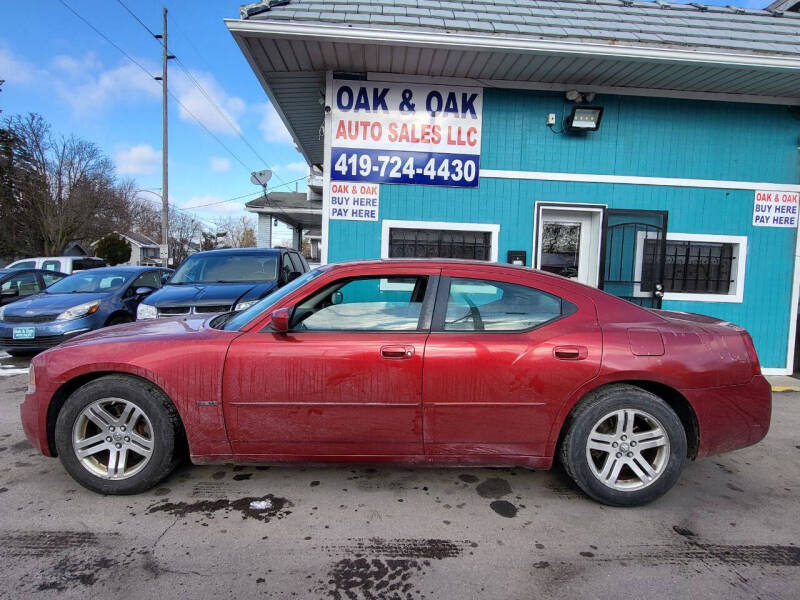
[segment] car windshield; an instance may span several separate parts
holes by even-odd
[[[44,291],[49,294],[106,292],[115,291],[124,285],[135,273],[120,271],[104,271],[90,270],[71,275],[53,284]]]
[[[325,272],[323,269],[314,269],[297,278],[288,284],[266,296],[257,303],[243,311],[234,315],[234,316],[226,321],[222,321],[223,325],[221,328],[227,331],[237,331],[269,307],[275,304],[308,282],[321,275]]]
[[[277,277],[277,254],[267,254],[263,252],[251,253],[225,253],[196,255],[188,258],[176,271],[169,283],[174,284],[217,283],[231,283],[261,281],[274,281]]]

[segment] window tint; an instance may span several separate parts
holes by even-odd
[[[72,268],[73,272],[85,270],[107,266],[106,265],[105,261],[101,259],[92,257],[88,257],[86,258],[73,259],[72,264]]]
[[[4,291],[11,290],[17,290],[18,294],[20,297],[34,294],[40,292],[40,285],[34,273],[29,272],[18,275],[12,277],[0,286],[0,290]]]
[[[501,282],[456,278],[451,279],[445,318],[444,329],[450,331],[519,331],[526,330],[574,311],[574,305],[548,293],[525,286]]]
[[[303,300],[295,309],[292,321],[292,329],[299,331],[328,331],[335,330],[358,331],[413,331],[417,329],[427,283],[427,277],[398,276],[341,280]]]
[[[44,261],[41,268],[45,270],[54,271],[60,271],[60,261],[56,260],[48,260]]]
[[[288,253],[292,264],[292,270],[301,273],[305,272],[302,265],[299,255],[295,253]]]
[[[309,266],[307,261],[304,255],[300,254],[298,254],[302,267],[301,272],[305,273],[309,270]]]
[[[228,282],[271,281],[277,277],[277,255],[271,252],[255,251],[246,253],[238,252],[234,253],[214,252],[193,255],[186,259],[177,270],[171,280],[171,284],[179,284]]]
[[[159,271],[150,271],[144,273],[138,277],[130,287],[129,289],[134,290],[139,287],[150,287],[158,290],[161,286],[161,281]]]
[[[289,253],[284,253],[282,256],[281,271],[282,269],[282,276],[285,280],[288,276],[294,269],[294,268],[289,257]]]
[[[51,285],[56,282],[64,278],[64,275],[60,273],[42,273],[42,278],[46,287]]]

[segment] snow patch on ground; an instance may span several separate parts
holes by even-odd
[[[28,373],[28,368],[15,368],[0,366],[0,377],[6,376],[10,376],[26,374]]]

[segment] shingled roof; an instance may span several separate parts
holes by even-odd
[[[225,21],[309,165],[323,163],[322,123],[326,73],[346,73],[352,76],[385,81],[404,81],[417,77],[460,85],[564,91],[574,89],[598,93],[648,95],[730,101],[800,104],[800,13],[794,12],[797,4],[776,2],[763,10],[744,8],[621,0],[272,0],[242,7],[240,19]]]
[[[415,29],[448,33],[487,33],[495,35],[557,40],[704,49],[738,52],[794,55],[800,57],[800,13],[707,5],[623,0],[472,0],[463,2],[451,0],[389,0],[351,1],[292,0],[269,8],[270,1],[242,7],[242,17],[257,20],[307,22],[406,30]]]

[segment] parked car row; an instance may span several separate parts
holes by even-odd
[[[254,304],[275,289],[308,271],[308,264],[299,252],[289,249],[263,249],[249,248],[217,250],[197,253],[188,258],[175,272],[158,267],[89,267],[94,259],[75,259],[63,257],[28,259],[11,264],[8,270],[0,271],[0,350],[16,355],[37,352],[54,346],[83,333],[140,319],[192,314],[209,314],[242,310]],[[70,274],[49,270],[56,264],[76,272]],[[29,263],[38,268],[28,268],[24,263]]]

